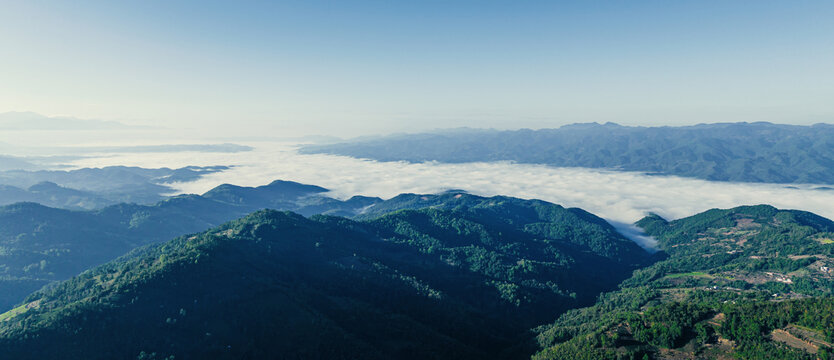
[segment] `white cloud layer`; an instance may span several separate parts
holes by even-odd
[[[98,167],[110,165],[132,165],[146,167],[177,167],[189,165],[237,165],[233,169],[207,176],[197,182],[174,184],[183,193],[202,193],[222,183],[250,186],[262,185],[278,179],[318,185],[331,189],[333,197],[344,198],[354,195],[375,196],[389,198],[401,193],[433,193],[448,189],[462,189],[478,195],[507,195],[516,197],[541,199],[570,207],[582,208],[614,223],[631,224],[651,211],[669,219],[681,218],[712,208],[728,208],[741,205],[770,204],[779,208],[811,211],[825,217],[834,218],[834,190],[815,190],[816,186],[716,182],[670,176],[652,176],[631,172],[619,172],[577,168],[562,168],[501,162],[460,164],[380,162],[328,155],[302,155],[295,152],[292,144],[254,143],[255,151],[230,154],[204,153],[116,154],[79,160],[74,164],[81,167]],[[635,233],[632,238],[639,242]]]

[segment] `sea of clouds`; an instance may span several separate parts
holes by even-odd
[[[182,144],[206,144],[206,139],[196,139],[192,133],[150,129],[146,131],[115,132],[111,131],[5,131],[0,134],[0,154],[40,156],[53,155],[72,155],[76,157],[69,165],[76,168],[117,165],[138,166],[146,168],[225,165],[234,166],[229,170],[208,175],[195,182],[173,184],[177,192],[201,194],[223,183],[245,186],[260,186],[281,179],[322,186],[331,190],[330,196],[341,198],[360,195],[389,198],[402,193],[434,193],[450,189],[462,189],[477,195],[504,195],[532,199],[540,199],[570,207],[579,207],[606,219],[626,235],[647,248],[652,246],[654,240],[645,236],[632,224],[650,212],[671,220],[691,215],[713,208],[729,208],[741,205],[769,204],[780,208],[810,211],[834,220],[834,191],[818,185],[739,183],[717,182],[672,176],[655,176],[634,172],[624,172],[582,168],[566,168],[505,162],[455,164],[433,163],[380,162],[335,155],[303,155],[296,152],[297,143],[274,141],[233,141],[238,144],[253,147],[251,151],[229,152],[195,151],[142,152],[128,151],[127,146]]]
[[[194,165],[234,165],[230,170],[209,175],[195,182],[173,184],[179,193],[203,193],[220,184],[227,183],[244,186],[258,186],[279,179],[323,186],[331,190],[331,196],[339,198],[361,195],[389,198],[401,193],[434,193],[449,189],[462,189],[477,195],[505,195],[546,200],[568,207],[579,207],[598,215],[619,226],[633,223],[652,211],[668,219],[682,218],[712,208],[728,208],[740,205],[769,204],[782,208],[811,211],[829,218],[834,218],[834,191],[815,189],[820,186],[716,182],[671,176],[655,176],[632,172],[622,172],[580,168],[565,168],[504,162],[456,164],[431,163],[380,162],[335,155],[303,155],[297,153],[295,144],[271,142],[245,144],[255,147],[253,151],[233,153],[182,152],[177,153],[99,154],[75,161],[73,165],[79,167],[99,167],[111,165],[127,165],[155,168]]]

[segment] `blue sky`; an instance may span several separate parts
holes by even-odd
[[[4,1],[0,13],[0,111],[18,111],[122,121],[127,123],[208,129],[219,134],[260,134],[266,131],[280,135],[324,134],[347,136],[461,126],[509,128],[559,126],[566,123],[594,121],[641,125],[670,125],[731,121],[766,121],[803,124],[834,121],[834,1],[481,1],[290,1],[259,2],[167,1]]]

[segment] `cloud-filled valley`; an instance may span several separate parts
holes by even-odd
[[[433,193],[449,189],[462,189],[477,195],[504,195],[545,200],[569,207],[579,207],[614,222],[632,223],[651,211],[669,219],[685,217],[712,208],[727,208],[741,205],[768,204],[781,208],[805,210],[834,219],[834,192],[818,186],[716,182],[669,176],[655,176],[638,173],[609,171],[580,168],[557,168],[541,165],[516,164],[505,162],[456,164],[428,163],[380,162],[333,155],[304,155],[296,153],[294,143],[250,143],[254,151],[239,153],[200,153],[194,152],[126,154],[101,154],[77,160],[72,165],[79,167],[98,167],[112,165],[124,165],[148,167],[180,167],[190,165],[233,165],[230,170],[209,175],[195,182],[173,184],[180,193],[202,193],[222,183],[250,186],[262,185],[278,179],[318,185],[332,190],[332,196],[340,198],[361,195],[389,198],[401,193]]]

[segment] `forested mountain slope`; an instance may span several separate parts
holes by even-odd
[[[62,355],[68,358],[193,358],[290,357],[301,358],[523,358],[535,353],[537,359],[829,358],[834,336],[834,273],[834,222],[807,212],[783,210],[764,205],[710,211],[671,222],[653,214],[636,223],[658,240],[661,253],[649,255],[593,214],[540,201],[499,197],[485,198],[457,192],[434,195],[404,194],[353,213],[361,221],[329,216],[304,216],[265,210],[201,234],[184,236],[163,244],[143,248],[65,282],[34,293],[0,317],[0,346],[17,358],[41,358]],[[231,203],[252,196],[251,188],[222,187],[211,196]],[[83,223],[90,214],[50,209],[53,224]],[[318,190],[307,185],[279,183],[291,195],[291,189]],[[179,199],[204,210],[194,199],[216,204],[215,200],[199,197]]]
[[[462,221],[474,217],[490,221],[492,226],[502,226],[507,234],[519,234],[561,241],[628,266],[647,263],[646,253],[618,233],[605,221],[579,209],[567,209],[547,202],[503,197],[486,198],[460,193],[450,193],[438,195],[402,195],[386,201],[359,196],[343,201],[323,196],[326,188],[276,180],[271,184],[254,188],[222,185],[202,195],[181,195],[150,206],[122,204],[88,212],[54,209],[31,203],[23,203],[0,208],[0,310],[5,311],[21,301],[26,295],[53,281],[67,279],[87,269],[113,259],[137,247],[169,240],[179,235],[199,232],[263,208],[295,211],[303,215],[324,214],[371,219],[402,209],[433,208],[458,211]]]
[[[31,295],[19,308],[0,316],[0,347],[10,356],[21,359],[56,357],[68,359],[127,358],[291,358],[525,358],[534,350],[528,329],[573,307],[591,303],[598,292],[612,288],[640,263],[648,261],[648,255],[631,256],[641,250],[632,242],[594,222],[578,218],[570,225],[546,219],[568,210],[546,203],[529,206],[519,199],[471,197],[482,204],[453,210],[432,208],[396,211],[371,220],[358,222],[339,217],[315,216],[309,219],[292,213],[262,211],[209,231],[140,250],[46,290]],[[618,256],[585,243],[583,234],[562,231],[571,227],[600,230],[625,253]],[[532,211],[519,215],[521,207]]]
[[[402,194],[365,209],[354,218],[361,219],[371,219],[390,212],[403,209],[420,209],[425,208],[449,210],[462,212],[467,216],[477,216],[491,219],[497,223],[503,223],[509,226],[521,226],[527,232],[546,238],[569,239],[581,246],[586,246],[596,254],[614,259],[621,262],[633,264],[645,264],[646,252],[634,246],[633,242],[611,241],[623,237],[608,222],[584,210],[577,208],[567,208],[541,200],[526,200],[504,196],[484,197],[476,196],[457,191],[450,191],[433,195],[419,194]]]
[[[50,282],[69,278],[87,269],[118,257],[139,246],[166,241],[183,234],[199,232],[263,208],[272,208],[298,211],[305,214],[326,213],[353,215],[370,204],[382,201],[375,198],[357,197],[344,201],[316,195],[326,190],[322,188],[290,182],[276,181],[268,185],[252,188],[222,185],[202,196],[184,195],[171,198],[152,205],[120,204],[93,211],[75,211],[56,209],[33,203],[22,203],[0,207],[0,308],[4,311],[33,291]]]
[[[597,123],[568,125],[554,129],[503,131],[464,129],[434,133],[399,135],[326,145],[313,145],[302,148],[301,153],[325,153],[387,161],[408,161],[413,162],[436,161],[454,163],[489,161],[510,161],[566,167],[602,168],[692,177],[710,180],[779,183],[801,183],[830,184],[834,178],[834,126],[823,124],[808,126],[781,125],[761,122],[753,123],[724,123],[677,127],[631,127],[608,123],[602,125]]]
[[[791,359],[832,358],[831,348],[834,343],[834,265],[834,222],[807,212],[780,210],[764,205],[709,211],[690,217],[669,222],[653,214],[637,223],[655,237],[668,258],[638,271],[621,285],[621,290],[601,296],[594,306],[569,312],[553,324],[540,329],[539,341],[545,348],[535,358],[542,359],[696,358]]]

